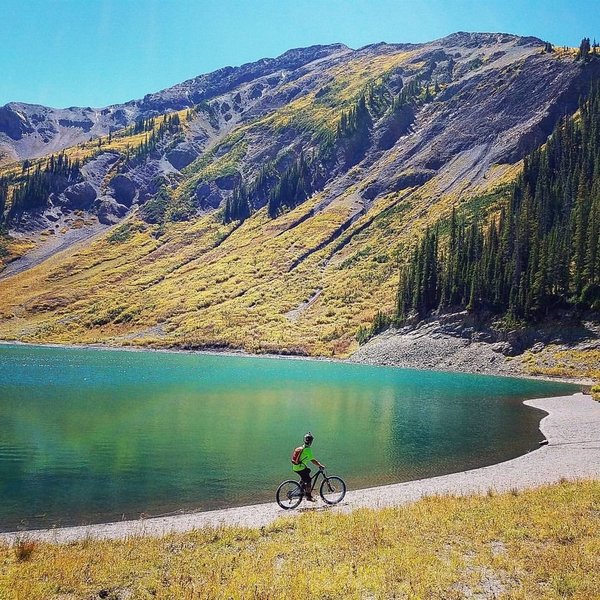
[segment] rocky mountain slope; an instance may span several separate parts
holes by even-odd
[[[211,73],[197,77],[160,92],[146,95],[143,99],[101,108],[75,107],[60,109],[16,102],[12,102],[0,108],[0,154],[5,162],[39,157],[126,127],[137,120],[190,107],[226,94],[251,82],[256,86],[256,100],[264,95],[257,90],[272,89],[291,73],[297,73],[306,65],[327,57],[350,52],[348,48],[340,44],[328,46],[316,46],[304,49],[292,50],[275,59],[267,59],[237,67],[227,67]],[[266,105],[257,109],[268,110],[269,98],[264,98]]]
[[[575,320],[564,314],[561,318],[521,328],[499,328],[479,322],[474,315],[465,311],[440,313],[423,320],[413,326],[387,329],[359,348],[352,356],[351,361],[379,365],[387,365],[405,368],[427,369],[512,376],[551,376],[591,386],[600,379],[600,323],[592,321]]]
[[[573,51],[548,51],[541,40],[508,35],[459,33],[424,45],[379,44],[355,50],[339,45],[293,50],[279,57],[205,75],[137,101],[104,109],[49,109],[11,103],[0,110],[0,142],[6,162],[0,173],[6,185],[4,223],[12,237],[4,242],[4,256],[13,259],[0,282],[0,337],[33,341],[77,341],[191,347],[224,346],[250,350],[343,355],[354,349],[356,327],[372,318],[375,309],[393,305],[397,279],[397,261],[425,225],[447,217],[453,207],[465,212],[494,210],[526,153],[545,141],[560,117],[574,113],[592,78],[598,76],[598,62],[575,61]],[[68,177],[50,168],[46,154],[61,151],[69,162]]]

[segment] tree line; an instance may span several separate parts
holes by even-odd
[[[2,225],[4,212],[7,204],[9,188],[8,187],[9,182],[8,178],[4,177],[0,177],[0,226]]]
[[[594,82],[587,100],[580,102],[578,116],[561,121],[546,144],[525,157],[523,171],[514,185],[509,201],[491,221],[482,224],[479,215],[468,221],[452,212],[447,233],[443,236],[439,227],[429,228],[400,271],[395,319],[401,323],[414,316],[421,318],[438,309],[457,307],[528,321],[540,320],[555,308],[569,307],[600,312],[600,83]]]
[[[56,155],[51,155],[45,162],[39,161],[34,164],[29,160],[23,161],[20,175],[0,178],[0,226],[19,219],[24,212],[41,209],[47,205],[50,194],[62,192],[68,186],[79,181],[81,164],[80,159],[72,160],[63,152]],[[128,134],[150,132],[134,150],[127,149],[121,169],[125,169],[131,160],[144,158],[154,151],[166,135],[174,135],[182,131],[182,125],[178,113],[164,115],[157,127],[155,118],[140,119],[128,129]]]
[[[24,212],[39,209],[46,206],[50,194],[60,192],[69,185],[80,180],[80,160],[71,160],[63,151],[57,155],[51,155],[45,163],[39,161],[34,168],[28,160],[23,162],[21,174],[17,179],[9,181],[8,177],[0,179],[0,224],[18,220]],[[8,212],[4,214],[9,202],[9,183],[13,184],[12,194]]]
[[[592,44],[589,37],[584,37],[581,42],[578,51],[576,55],[576,60],[582,60],[585,62],[592,58],[596,58],[598,51],[599,46],[595,39]]]
[[[129,163],[129,161],[136,159],[143,159],[156,149],[166,135],[174,135],[182,131],[182,126],[180,118],[177,113],[165,115],[158,127],[155,127],[155,118],[142,119],[133,126],[133,133],[138,133],[149,132],[141,143],[133,149],[127,149],[123,167]]]

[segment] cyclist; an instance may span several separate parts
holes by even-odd
[[[324,469],[326,465],[324,465],[314,458],[311,447],[314,437],[310,431],[304,435],[304,444],[298,460],[298,464],[292,464],[293,471],[301,477],[303,483],[305,496],[308,501],[315,502],[316,500],[312,495],[310,470],[307,464],[309,461],[318,466],[319,468]]]

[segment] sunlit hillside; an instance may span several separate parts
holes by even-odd
[[[156,107],[144,117],[144,102],[131,109],[135,122],[65,148],[48,156],[5,165],[1,171],[5,235],[0,240],[1,259],[10,264],[0,282],[0,338],[10,340],[201,348],[219,347],[261,352],[346,356],[357,346],[356,333],[361,325],[369,325],[378,311],[394,313],[398,283],[398,263],[409,255],[426,226],[447,220],[453,211],[480,219],[499,210],[520,170],[526,152],[543,143],[566,107],[575,113],[580,90],[585,90],[597,64],[583,65],[569,52],[551,52],[538,39],[492,34],[458,34],[427,45],[378,45],[355,51],[337,46],[305,59],[303,64],[264,74],[258,68],[209,98],[174,111],[163,109],[169,102],[182,104],[177,87],[157,95]],[[53,163],[59,158],[68,166],[59,171]]]
[[[275,220],[268,219],[263,209],[239,226],[222,224],[216,215],[205,216],[192,223],[172,224],[157,240],[156,229],[133,217],[84,249],[70,250],[10,279],[10,294],[2,294],[1,337],[35,341],[116,341],[129,344],[182,345],[188,347],[219,345],[243,348],[250,351],[282,351],[339,355],[350,351],[358,325],[371,320],[377,307],[392,308],[397,282],[396,260],[403,243],[410,243],[412,229],[439,217],[445,207],[438,205],[426,211],[408,195],[399,208],[393,198],[383,198],[367,217],[363,217],[344,233],[329,242],[336,230],[346,222],[352,204],[341,200],[313,218],[302,220],[312,209],[318,197]]]

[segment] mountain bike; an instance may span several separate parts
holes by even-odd
[[[320,486],[320,495],[324,502],[331,505],[335,505],[342,501],[346,493],[346,484],[340,477],[327,475],[324,469],[319,468],[315,475],[311,477],[311,489],[314,490],[319,476],[322,475],[323,479]],[[297,508],[305,495],[303,486],[301,481],[287,480],[280,484],[276,493],[276,499],[279,506],[285,510]]]

